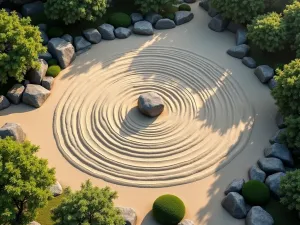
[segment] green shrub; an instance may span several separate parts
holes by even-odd
[[[174,20],[175,18],[175,14],[173,13],[167,13],[169,14],[165,14],[164,17],[165,18],[169,18],[167,19]]]
[[[265,0],[265,7],[267,12],[276,12],[281,13],[285,9],[286,5],[292,4],[295,0]]]
[[[60,27],[53,27],[49,28],[47,33],[49,37],[49,38],[60,37],[64,34],[64,32],[62,28]]]
[[[177,4],[178,0],[135,0],[135,3],[143,13],[154,12],[158,13],[162,11],[164,11],[165,8],[174,5],[172,4]]]
[[[288,41],[292,44],[294,44],[296,36],[296,35],[300,33],[300,2],[298,1],[296,1],[292,4],[287,6],[283,14],[284,14],[283,18],[286,25],[287,31]]]
[[[295,42],[294,47],[296,51],[296,57],[299,58],[300,58],[300,35],[299,33],[296,37],[296,38]]]
[[[272,90],[272,94],[278,106],[281,113],[286,116],[293,114],[300,114],[300,100],[299,102],[300,94],[300,59],[297,59],[284,66],[284,70],[277,69],[276,72],[277,75],[274,77],[277,82],[277,86]]]
[[[60,66],[57,65],[53,65],[49,67],[46,73],[47,76],[56,77],[61,71],[61,70]]]
[[[245,23],[249,22],[255,17],[264,12],[265,7],[264,0],[215,0],[211,0],[211,3],[219,12],[223,13],[226,18],[231,19],[236,22],[239,23]]]
[[[280,187],[280,193],[282,196],[279,201],[284,205],[288,207],[289,208],[287,209],[300,211],[300,171],[298,168],[297,170],[285,173],[287,174],[281,178]]]
[[[161,13],[165,14],[170,13],[176,13],[179,9],[179,7],[172,5],[167,5],[167,6],[163,8]]]
[[[177,196],[166,194],[168,195],[163,195],[156,199],[153,205],[152,211],[154,216],[155,220],[161,224],[166,225],[176,225],[184,218],[185,212],[185,208],[184,204],[181,199],[180,200]]]
[[[284,118],[286,119],[284,119],[286,126],[285,131],[280,137],[281,140],[290,148],[299,149],[300,147],[300,116],[296,115],[292,115]]]
[[[286,28],[284,23],[280,14],[274,12],[267,14],[258,16],[253,20],[252,24],[248,25],[248,38],[257,46],[262,50],[269,52],[273,52],[284,49],[284,47],[286,40]]]
[[[187,4],[181,4],[178,8],[179,11],[191,11],[191,7]]]
[[[52,58],[53,59],[48,60],[48,62],[47,62],[49,67],[54,65],[58,65],[58,61],[57,60]]]
[[[119,13],[113,13],[109,18],[109,24],[113,25],[115,28],[122,27],[129,27],[131,24],[131,20],[130,16],[125,13],[117,12]]]
[[[255,180],[250,180],[244,184],[242,190],[242,194],[246,202],[251,205],[259,205],[257,206],[265,205],[270,199],[270,192],[268,187],[263,183],[259,181]]]
[[[20,19],[14,11],[10,16],[5,10],[1,10],[0,13],[0,83],[4,84],[7,83],[9,77],[13,78],[20,82],[23,80],[26,73],[30,68],[38,68],[39,64],[37,60],[40,53],[46,52],[46,48],[42,46],[42,40],[40,34],[40,32],[37,27],[31,25],[28,17]]]
[[[66,0],[47,0],[45,4],[45,12],[48,18],[55,20],[61,19],[66,24],[72,24],[78,21],[84,20],[91,21],[95,21],[97,17],[102,17],[106,11],[106,0],[84,0],[86,1],[78,0],[72,0],[74,1]]]

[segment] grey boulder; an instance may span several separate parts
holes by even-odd
[[[271,90],[275,88],[277,85],[277,81],[273,78],[268,81],[268,86]]]
[[[85,49],[89,49],[91,47],[91,43],[86,40],[86,39],[81,36],[78,36],[74,38],[74,44],[76,51],[77,52]]]
[[[34,1],[36,2],[29,3],[22,6],[22,14],[24,17],[40,14],[44,12],[44,5],[42,1]]]
[[[176,27],[175,22],[173,20],[166,18],[158,20],[156,24],[155,25],[155,29],[161,30],[164,29],[171,29]]]
[[[194,17],[194,14],[192,12],[186,11],[177,11],[175,14],[175,18],[174,20],[176,24],[177,25],[181,25],[191,21]]]
[[[60,67],[64,69],[65,68],[69,66],[71,62],[75,60],[76,56],[74,46],[70,43],[61,38],[52,38],[48,43],[48,51],[51,53],[54,58],[58,60]]]
[[[4,95],[0,95],[0,110],[2,110],[8,108],[10,106],[10,102],[8,100]]]
[[[271,145],[272,144],[277,143],[282,144],[281,135],[283,135],[286,130],[287,129],[282,128],[284,129],[281,129],[277,131],[276,132],[270,139],[269,141]]]
[[[48,52],[44,53],[39,54],[39,59],[43,59],[43,60],[47,61],[51,59],[52,59],[52,55]]]
[[[64,34],[61,38],[65,40],[66,42],[73,43],[73,37],[72,36],[68,34]]]
[[[125,225],[136,225],[137,217],[135,210],[131,208],[127,207],[117,207],[117,208],[121,213],[121,214],[125,221]]]
[[[293,167],[294,165],[294,163],[292,155],[289,149],[288,149],[286,145],[278,143],[274,143],[269,147],[264,150],[265,157],[269,158],[271,157],[280,159],[287,167]]]
[[[158,20],[162,19],[162,16],[156,13],[147,13],[145,16],[145,20],[149,22],[153,25],[155,25]]]
[[[278,173],[273,174],[269,176],[268,176],[265,182],[265,183],[269,188],[273,196],[277,199],[281,198],[280,197],[280,181],[283,176],[285,176],[285,173],[280,172]]]
[[[51,186],[50,187],[50,191],[54,197],[61,195],[63,193],[63,189],[61,185],[57,180],[56,183]]]
[[[251,209],[247,215],[246,220],[246,225],[273,225],[274,223],[274,221],[271,215],[259,206],[255,206],[251,208]]]
[[[247,41],[247,31],[244,29],[238,29],[236,33],[236,45],[238,45],[245,44]]]
[[[97,29],[92,28],[90,29],[84,30],[83,33],[86,39],[93,44],[96,44],[100,42],[102,38],[101,35]]]
[[[249,172],[248,172],[250,180],[256,180],[262,182],[264,182],[266,178],[266,173],[262,170],[256,165],[253,165],[249,170]]]
[[[143,19],[143,15],[139,13],[132,13],[130,17],[131,17],[131,21],[133,25],[137,22],[144,20]]]
[[[44,45],[48,44],[49,39],[45,31],[40,31],[42,40],[42,45]]]
[[[240,59],[244,58],[248,53],[250,49],[250,47],[248,45],[244,44],[236,46],[235,46],[227,50],[227,54],[233,57]]]
[[[229,22],[230,21],[226,19],[220,14],[217,15],[211,19],[211,20],[208,25],[208,27],[212,30],[217,32],[221,32],[225,30]]]
[[[242,59],[242,63],[246,66],[252,69],[255,68],[256,68],[256,62],[253,58],[249,57],[245,57]]]
[[[12,137],[15,141],[22,142],[24,142],[26,137],[26,135],[23,130],[21,126],[19,124],[15,123],[6,123],[5,125],[0,128],[0,138],[4,139],[4,138],[8,137]]]
[[[98,31],[99,31],[101,35],[104,40],[113,40],[115,39],[114,30],[114,26],[113,26],[109,24],[102,24],[102,25],[98,27]]]
[[[237,219],[242,219],[246,217],[247,213],[246,203],[245,202],[243,197],[238,193],[234,192],[230,192],[222,201],[221,205],[230,215]]]
[[[266,174],[273,174],[279,172],[285,172],[285,169],[283,164],[281,160],[277,158],[263,158],[258,161],[259,168],[260,167]]]
[[[231,192],[236,192],[240,193],[245,182],[245,180],[243,179],[234,179],[229,185],[226,189],[224,193],[226,195],[230,193]]]
[[[41,107],[50,95],[50,91],[39,85],[29,84],[28,84],[23,95],[22,101],[24,103],[37,108]]]
[[[32,69],[28,72],[27,77],[31,84],[41,84],[42,79],[43,79],[46,74],[48,67],[48,65],[46,61],[42,59],[39,59],[40,68],[36,69]]]
[[[199,6],[205,10],[206,11],[210,10],[209,9],[209,0],[200,0],[199,2]]]
[[[163,112],[164,108],[164,104],[163,100],[157,93],[153,92],[149,92],[147,93],[141,94],[138,99],[138,107],[141,113],[142,113],[147,116],[154,117],[158,116],[159,115]]]
[[[270,67],[267,65],[261,65],[256,68],[254,72],[257,77],[262,83],[266,83],[271,79],[274,77],[274,69]]]
[[[54,78],[50,76],[45,76],[42,81],[42,86],[48,90],[51,90],[53,86],[54,82]]]
[[[136,34],[145,35],[153,35],[154,31],[153,30],[152,24],[150,22],[146,21],[139,21],[134,24],[133,32]]]
[[[11,102],[14,104],[19,104],[21,101],[22,96],[25,89],[25,87],[21,84],[15,84],[7,93],[7,97],[10,101]]]
[[[131,29],[120,27],[114,30],[115,36],[116,38],[121,39],[125,39],[129,37],[132,33]]]
[[[208,14],[210,17],[214,17],[218,15],[219,13],[216,8],[212,7],[211,4],[212,3],[209,3],[209,7]]]

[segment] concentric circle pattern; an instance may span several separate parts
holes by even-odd
[[[76,167],[92,175],[117,184],[141,187],[162,187],[183,184],[197,180],[211,174],[231,161],[247,144],[253,123],[253,110],[240,86],[229,73],[214,63],[207,59],[187,51],[174,48],[162,47],[148,47],[148,48],[118,55],[103,64],[99,71],[78,77],[59,102],[54,117],[54,133],[59,148],[63,155]],[[163,99],[165,103],[165,110],[158,118],[148,118],[139,113],[137,106],[138,95],[150,91],[157,92]]]

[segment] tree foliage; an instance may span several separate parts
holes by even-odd
[[[249,26],[248,24],[248,38],[257,46],[262,50],[270,52],[274,52],[283,49],[286,41],[286,28],[284,23],[280,14],[274,12],[268,14],[257,16]]]
[[[299,149],[300,147],[300,117],[295,115],[290,115],[292,116],[285,117],[284,121],[286,126],[285,130],[280,137],[281,138],[283,142],[287,144],[289,148],[295,149]]]
[[[78,21],[84,20],[91,21],[95,21],[97,17],[101,17],[106,11],[106,0],[72,0],[74,1],[66,0],[48,0],[45,4],[45,12],[48,18],[55,20],[62,20],[66,24],[72,24]]]
[[[299,1],[295,1],[293,4],[289,5],[287,5],[285,10],[284,11],[284,21],[286,25],[287,31],[288,39],[291,44],[294,44],[296,36],[296,35],[300,33],[300,3]]]
[[[87,181],[81,186],[81,190],[74,193],[73,194],[69,188],[66,192],[66,197],[59,206],[52,211],[53,215],[52,218],[55,222],[55,225],[69,225],[73,224],[90,225],[100,224],[111,225],[123,225],[125,224],[124,220],[121,216],[119,211],[114,207],[113,200],[117,198],[117,193],[110,190],[109,186],[102,189],[97,187],[93,187],[91,181]]]
[[[36,68],[40,65],[37,61],[39,53],[43,53],[47,50],[42,45],[42,40],[40,34],[40,32],[37,27],[31,25],[29,17],[20,19],[16,13],[14,12],[9,15],[5,10],[1,10],[0,13],[0,79],[0,83],[5,84],[10,76],[20,82],[23,80],[26,73],[30,68]]]
[[[163,11],[165,10],[163,9],[177,3],[179,1],[175,0],[135,0],[135,4],[138,5],[138,6],[143,13],[154,12],[159,13],[157,12]]]
[[[37,209],[44,206],[52,195],[48,188],[55,182],[54,169],[49,169],[47,161],[48,160],[40,159],[34,154],[40,149],[29,142],[20,143],[15,141],[10,138],[0,139],[0,217],[0,224],[7,225],[26,225],[35,218]]]
[[[294,47],[296,50],[296,57],[299,58],[300,58],[300,32],[296,37],[296,38],[295,42]]]

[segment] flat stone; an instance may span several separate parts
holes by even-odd
[[[153,92],[146,92],[148,93],[141,94],[138,99],[138,107],[141,113],[142,113],[147,116],[154,117],[158,116],[159,115],[163,112],[164,108],[164,104],[163,100],[157,93]]]
[[[245,44],[241,44],[243,45],[235,46],[233,47],[228,50],[227,49],[227,54],[233,57],[240,59],[244,58],[248,53],[250,49],[251,48],[247,45]]]
[[[231,192],[236,192],[240,193],[245,182],[245,180],[243,179],[234,179],[229,185],[226,189],[224,193],[226,195],[230,193]]]
[[[266,83],[271,79],[274,77],[274,69],[273,69],[267,65],[261,65],[256,68],[254,72],[257,77],[262,83]]]
[[[5,139],[7,137],[11,137],[16,141],[20,142],[24,142],[26,138],[26,134],[25,133],[20,125],[21,124],[13,123],[6,123],[5,125],[0,128],[0,138]]]
[[[247,31],[244,29],[238,29],[236,33],[236,45],[241,45],[246,43],[247,41]]]
[[[39,59],[44,59],[42,60],[49,61],[51,58],[52,60],[52,55],[48,52],[44,53],[39,54]]]
[[[285,144],[274,143],[269,147],[264,150],[265,157],[270,158],[277,158],[281,160],[285,165],[289,167],[293,167],[294,165],[294,161],[291,153]]]
[[[21,84],[15,84],[7,93],[7,98],[9,99],[11,103],[15,104],[19,104],[21,101],[22,96],[25,89],[25,87]]]
[[[284,132],[287,130],[284,128],[282,129],[281,129],[277,131],[276,132],[270,139],[270,141],[269,139],[270,144],[279,143],[279,144],[283,144],[281,139],[281,135],[285,133]]]
[[[163,18],[162,16],[156,13],[147,13],[145,16],[145,20],[149,22],[153,25],[155,25],[157,21]]]
[[[275,119],[276,123],[276,124],[278,127],[278,128],[282,129],[280,128],[285,128],[286,126],[284,120],[284,118],[280,112],[278,112]]]
[[[54,82],[54,78],[50,76],[47,76],[43,78],[42,82],[42,86],[48,90],[51,90],[53,86]]]
[[[250,168],[248,173],[249,175],[250,180],[256,180],[262,182],[264,182],[266,178],[266,173],[262,170],[255,164],[256,165],[254,165]]]
[[[133,25],[137,22],[142,21],[143,21],[143,15],[139,13],[132,13],[130,17],[131,17],[131,21]]]
[[[10,102],[9,101],[4,95],[0,95],[0,110],[3,110],[9,107],[10,106]]]
[[[136,34],[145,35],[153,35],[154,31],[153,30],[152,24],[147,21],[139,21],[134,24],[133,32]]]
[[[102,25],[98,27],[98,31],[99,31],[102,37],[102,39],[107,40],[113,40],[115,39],[114,30],[114,26],[113,26],[109,24],[102,24]]]
[[[41,107],[50,95],[50,91],[39,85],[29,84],[28,84],[23,95],[22,101],[24,103],[37,108]]]
[[[188,219],[186,219],[182,220],[179,224],[178,222],[178,225],[194,225],[194,222],[193,221]]]
[[[255,60],[253,58],[249,57],[245,57],[242,59],[242,63],[246,66],[252,69],[256,68],[257,65]]]
[[[135,210],[131,208],[127,207],[117,207],[117,209],[119,209],[121,213],[121,214],[125,221],[125,225],[136,225],[137,217]]]
[[[217,15],[211,19],[211,20],[208,25],[209,28],[214,31],[219,32],[223,32],[226,28],[229,22],[230,21],[226,19],[220,14]]]
[[[46,32],[47,30],[47,24],[39,24],[37,25],[40,31],[42,31]]]
[[[285,172],[285,169],[283,164],[281,160],[276,158],[263,158],[258,161],[258,163],[259,167],[267,174],[273,174],[279,172]]]
[[[42,1],[34,1],[36,2],[29,3],[22,6],[22,15],[26,17],[29,16],[31,16],[43,13],[44,11],[44,5]]]
[[[277,81],[273,78],[268,81],[268,86],[271,90],[275,88],[277,85]]]
[[[268,176],[265,182],[265,183],[269,188],[273,196],[277,199],[281,198],[280,197],[280,181],[283,176],[285,176],[285,173],[280,172],[278,173],[273,174],[269,176]]]
[[[200,0],[199,2],[199,6],[205,10],[206,11],[210,10],[209,9],[209,0]]]
[[[233,33],[236,33],[237,31],[237,30],[241,29],[245,30],[246,29],[243,25],[236,23],[232,21],[230,21],[227,27],[227,31],[228,30]]]
[[[271,215],[262,208],[259,206],[255,206],[251,208],[251,209],[247,215],[246,220],[246,225],[273,225],[274,223],[274,221]]]
[[[56,183],[50,187],[50,191],[54,197],[61,195],[63,193],[63,189],[61,185],[57,180]]]
[[[102,38],[101,35],[97,29],[92,28],[90,29],[84,30],[83,33],[86,39],[93,44],[96,44],[100,42]]]
[[[49,39],[45,31],[40,31],[42,40],[42,45],[47,45],[49,40]]]
[[[36,69],[32,69],[28,72],[27,77],[31,84],[41,84],[42,79],[43,79],[46,74],[48,67],[48,65],[46,61],[42,59],[39,59],[40,68]]]
[[[72,36],[68,34],[64,34],[61,38],[65,40],[67,42],[71,43],[72,45],[73,41],[73,37]]]
[[[174,18],[176,25],[181,25],[191,21],[194,17],[194,14],[192,12],[186,11],[177,11],[175,14],[175,20]]]
[[[237,219],[242,219],[246,217],[247,213],[246,204],[243,197],[239,193],[233,192],[231,192],[223,199],[221,204],[226,211],[232,216]]]
[[[176,27],[175,22],[173,20],[166,18],[164,19],[162,19],[158,20],[156,24],[155,25],[155,29],[161,30],[164,29],[171,29]]]
[[[74,44],[76,51],[76,52],[87,48],[91,46],[91,43],[89,42],[81,36],[78,36],[74,38]]]
[[[131,29],[120,27],[114,30],[115,36],[115,37],[119,39],[124,39],[129,37],[132,33]]]

